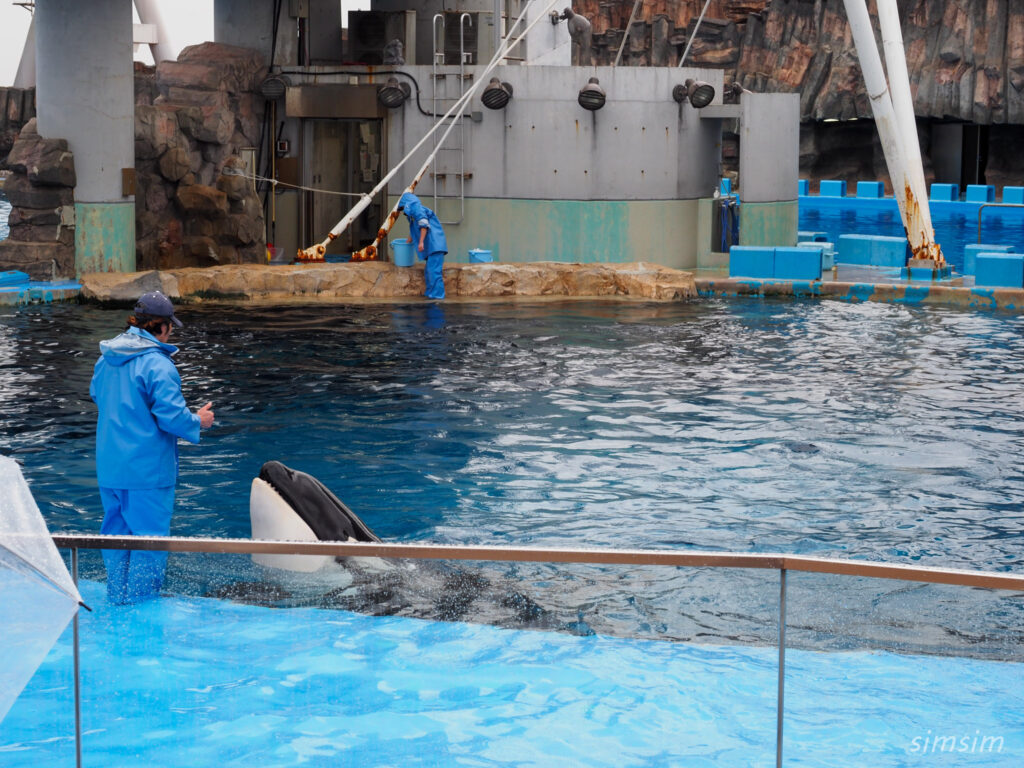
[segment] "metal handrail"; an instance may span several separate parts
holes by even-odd
[[[795,571],[995,589],[1024,591],[1024,574],[997,573],[851,560],[843,560],[773,553],[751,554],[727,552],[601,549],[531,548],[347,542],[312,542],[180,537],[131,537],[84,534],[57,534],[52,537],[56,547],[71,549],[73,574],[77,584],[78,549],[112,549],[225,554],[278,554],[444,560],[560,563],[649,566],[763,569],[779,571],[778,662],[776,733],[776,768],[783,766],[783,747],[787,571]],[[76,668],[76,749],[80,768],[81,721],[77,708],[78,674]],[[74,643],[77,660],[78,638],[76,613]]]
[[[978,244],[982,243],[981,242],[982,211],[987,207],[1024,207],[1024,204],[1000,203],[983,203],[979,206],[978,213],[978,226],[977,230]]]
[[[325,555],[340,557],[377,557],[399,559],[419,559],[565,563],[619,565],[643,565],[784,570],[974,587],[1024,591],[1024,574],[986,572],[856,560],[833,559],[776,553],[749,554],[732,552],[647,550],[497,547],[456,545],[278,541],[245,539],[174,537],[130,537],[87,534],[55,534],[52,538],[58,548],[113,549],[205,553]]]

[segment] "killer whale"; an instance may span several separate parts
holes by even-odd
[[[250,519],[253,538],[296,541],[340,541],[381,542],[380,538],[346,505],[312,475],[290,468],[278,461],[268,461],[261,467],[259,475],[252,481],[250,492]],[[261,565],[298,572],[313,572],[322,568],[334,558],[327,556],[253,554],[253,561]]]

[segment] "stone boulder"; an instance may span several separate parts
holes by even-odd
[[[228,209],[227,197],[221,190],[207,186],[196,184],[188,186],[179,186],[176,192],[175,201],[183,217],[198,216],[212,219],[227,215]]]
[[[157,66],[157,86],[162,94],[168,95],[169,89],[177,87],[188,90],[197,89],[238,93],[255,91],[266,75],[266,67],[262,55],[257,51],[245,48],[209,42],[187,47],[180,52],[177,61],[162,61]]]
[[[188,142],[181,130],[176,110],[162,106],[156,106],[138,103],[135,108],[135,160],[152,160],[160,157],[170,148],[188,146]]]
[[[35,130],[35,117],[22,132],[9,153],[7,161],[8,168],[17,173],[26,175],[30,183],[37,186],[52,186],[75,187],[76,181],[74,159],[65,139],[50,139],[39,136]]]

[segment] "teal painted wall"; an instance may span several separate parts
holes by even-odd
[[[740,209],[740,245],[791,246],[796,245],[798,233],[798,202],[794,200],[781,202],[763,203],[742,202]]]
[[[677,268],[693,268],[697,265],[698,242],[698,200],[635,201],[586,201],[466,198],[463,223],[444,225],[449,247],[448,261],[462,263],[469,262],[468,251],[473,248],[492,250],[495,261],[514,262],[548,261],[592,263],[618,263],[644,261]],[[393,229],[391,239],[408,237],[408,226],[401,216]],[[427,195],[422,201],[429,207],[433,199]],[[389,197],[389,205],[395,205],[398,197]]]
[[[113,203],[75,203],[76,228],[75,243],[76,277],[91,272],[134,272],[136,268],[135,223],[135,206],[133,201]]]

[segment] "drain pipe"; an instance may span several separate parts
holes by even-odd
[[[923,231],[916,227],[911,228],[908,213],[908,197],[913,197],[905,165],[904,154],[899,137],[898,123],[883,71],[880,57],[865,0],[843,0],[862,71],[873,114],[902,221],[913,254],[928,253]]]
[[[935,239],[923,169],[898,8],[895,0],[882,0],[877,5],[890,91],[902,145],[906,173],[909,185],[905,192],[907,199],[907,231],[918,233],[923,246],[921,252],[914,248],[914,257],[932,259],[937,262],[936,266],[942,266],[945,260]]]

